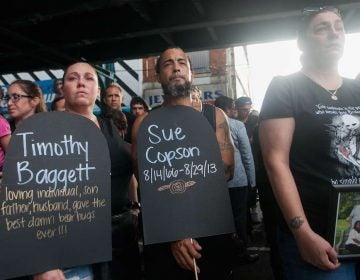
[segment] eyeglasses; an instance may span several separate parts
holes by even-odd
[[[322,12],[328,11],[333,12],[341,16],[341,12],[340,12],[339,8],[332,6],[321,6],[319,7],[307,7],[302,10],[302,14],[304,18],[305,17],[315,15]]]
[[[28,98],[32,99],[33,97],[29,95],[11,94],[13,95],[7,95],[2,98],[4,100],[7,102],[9,102],[10,99],[13,103],[17,103],[21,98]]]

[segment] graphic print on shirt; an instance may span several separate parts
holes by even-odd
[[[333,144],[335,155],[341,163],[343,163],[349,167],[348,170],[352,170],[352,174],[360,173],[360,117],[356,115],[345,114],[333,117],[332,126],[335,131],[333,142]],[[344,171],[340,172],[343,173]]]

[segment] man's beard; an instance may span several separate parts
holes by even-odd
[[[191,82],[187,81],[183,84],[172,84],[162,85],[162,88],[165,96],[180,97],[186,97],[190,96],[191,90]]]

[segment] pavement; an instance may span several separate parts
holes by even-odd
[[[266,243],[266,236],[263,230],[263,226],[261,223],[253,227],[252,234],[251,242],[250,246],[248,250],[250,254],[255,254],[255,253],[259,255],[259,259],[251,264],[241,265],[235,265],[233,272],[233,280],[275,280],[272,271],[270,264],[270,249]]]

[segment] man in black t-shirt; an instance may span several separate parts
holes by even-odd
[[[230,275],[232,254],[231,256],[232,246],[231,236],[227,234],[196,239],[187,239],[166,243],[148,245],[144,247],[145,265],[145,274],[147,280],[181,280],[194,279],[194,270],[200,271],[199,279],[225,279]],[[162,52],[156,65],[156,71],[164,93],[164,102],[162,106],[170,108],[178,105],[191,107],[192,101],[190,96],[191,86],[193,75],[189,59],[182,49],[175,47],[171,47]],[[225,179],[228,180],[232,178],[234,165],[234,148],[225,114],[220,108],[215,108],[215,117],[216,121],[215,134],[220,148],[220,152],[225,172]],[[137,137],[140,126],[146,115],[138,117],[135,122],[133,128],[132,150],[134,163],[137,163]],[[196,259],[197,266],[193,265]]]

